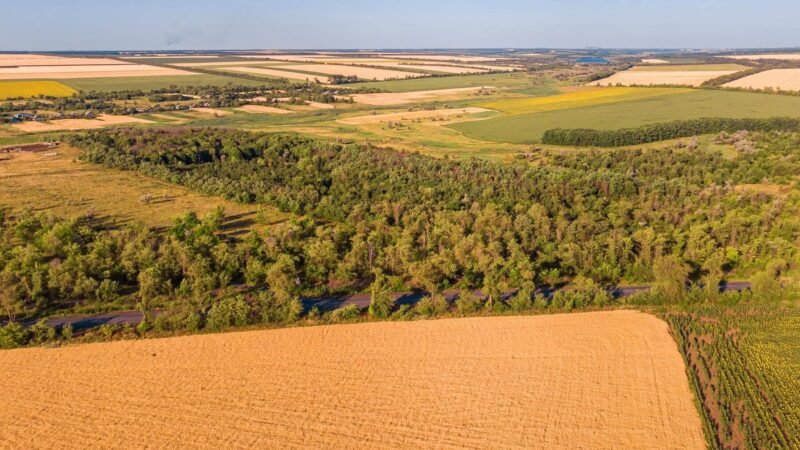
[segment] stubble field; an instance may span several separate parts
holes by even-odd
[[[462,319],[327,326],[95,344],[54,349],[25,349],[0,352],[0,371],[15,374],[0,385],[2,431],[0,447],[30,447],[86,448],[87,443],[104,448],[140,447],[251,448],[255,447],[388,448],[603,448],[671,449],[704,448],[701,422],[694,405],[682,359],[664,321],[640,312],[620,311],[547,316]]]

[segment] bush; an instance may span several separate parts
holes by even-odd
[[[472,290],[465,289],[460,291],[460,292],[455,302],[457,312],[465,315],[478,312],[483,307],[483,301],[475,295]]]
[[[533,290],[529,287],[523,287],[510,299],[509,306],[512,311],[516,313],[519,313],[531,310],[534,306],[533,295]]]
[[[208,312],[207,321],[207,327],[213,330],[220,331],[232,326],[243,326],[248,324],[251,311],[250,305],[245,300],[242,296],[236,296],[223,299],[214,304]]]
[[[277,323],[286,324],[296,322],[301,316],[303,309],[301,301],[296,297],[291,297],[277,296],[270,292],[263,292],[258,294],[258,299],[260,308],[261,320],[264,323]]]
[[[0,328],[0,348],[8,349],[18,347],[27,344],[29,339],[29,332],[22,325],[16,322],[10,322],[5,326]]]
[[[416,314],[425,317],[429,317],[444,314],[448,311],[449,305],[442,295],[436,294],[438,295],[427,296],[420,300],[415,307],[414,310]]]
[[[353,321],[359,318],[362,312],[360,306],[353,304],[351,304],[344,307],[334,310],[330,315],[331,321],[336,322],[346,322]]]

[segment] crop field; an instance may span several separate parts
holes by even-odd
[[[24,98],[36,97],[41,95],[55,97],[70,97],[77,91],[57,81],[0,81],[0,100],[19,97]]]
[[[10,67],[0,67],[0,79],[6,80],[27,79],[56,79],[91,78],[102,77],[107,78],[137,76],[192,76],[196,73],[176,69],[145,65],[131,64],[108,64],[106,65],[78,65],[56,66],[32,66]]]
[[[637,72],[670,72],[674,71],[679,72],[697,72],[720,71],[741,71],[749,68],[746,66],[735,64],[673,64],[671,65],[664,65],[656,66],[652,65],[638,66],[631,68],[630,71]]]
[[[0,446],[22,448],[34,446],[83,447],[87,441],[104,448],[147,447],[264,448],[268,447],[371,448],[576,448],[705,449],[701,422],[693,400],[682,359],[666,323],[650,315],[628,311],[543,316],[460,319],[323,326],[69,346],[55,349],[35,348],[0,352],[0,371],[15,374],[0,385],[4,405],[0,417],[4,425]]]
[[[762,54],[740,55],[730,55],[724,57],[726,58],[732,59],[749,60],[800,60],[800,53],[779,53],[775,54]]]
[[[556,95],[537,97],[509,98],[480,104],[481,107],[495,110],[510,114],[521,114],[584,107],[601,104],[612,103],[668,95],[684,94],[692,91],[688,89],[662,88],[607,87],[597,87],[593,88],[586,88],[562,94]]]
[[[800,448],[800,380],[797,376],[800,371],[800,313],[796,306],[769,304],[755,306],[718,306],[694,308],[687,313],[675,313],[667,317],[689,368],[694,388],[700,400],[707,435],[712,436],[713,448]]]
[[[671,85],[699,86],[704,82],[722,76],[732,74],[739,70],[665,70],[661,71],[649,70],[654,68],[642,66],[642,70],[629,70],[616,73],[609,77],[589,83],[592,86],[638,86]]]
[[[304,72],[320,73],[330,75],[354,76],[364,80],[376,80],[381,81],[389,79],[398,79],[422,76],[421,74],[417,73],[391,69],[379,69],[364,67],[344,65],[326,64],[295,64],[280,66],[280,69],[290,70]]]
[[[410,69],[428,72],[452,74],[460,74],[481,73],[488,72],[489,69],[477,67],[445,65],[429,65],[417,64],[395,63],[370,63],[376,65],[385,66],[401,70],[406,69]]]
[[[30,54],[0,54],[0,67],[22,67],[45,66],[75,66],[98,65],[124,65],[128,63],[110,58],[71,57]]]
[[[266,68],[262,67],[237,66],[235,67],[226,67],[225,70],[246,73],[254,75],[264,76],[268,78],[284,78],[292,80],[311,81],[318,80],[322,83],[329,83],[330,81],[328,77],[321,75],[314,75],[286,70]]]
[[[738,79],[724,85],[726,87],[753,89],[772,89],[790,91],[800,91],[800,69],[773,69]]]
[[[91,210],[98,217],[113,223],[141,222],[152,227],[164,227],[170,225],[175,218],[193,210],[203,216],[221,205],[227,214],[237,219],[231,231],[248,228],[256,214],[257,206],[238,204],[215,197],[209,197],[184,188],[155,180],[134,173],[109,169],[96,165],[75,161],[79,154],[77,150],[62,146],[54,150],[55,155],[28,153],[14,153],[6,155],[0,163],[0,190],[4,193],[0,198],[0,207],[10,207],[17,210],[31,209],[35,211],[44,211],[60,217],[82,216]],[[286,215],[270,208],[263,209],[275,221],[283,219]],[[147,194],[153,199],[145,205],[140,199]]]
[[[546,130],[554,128],[584,128],[609,130],[636,127],[653,123],[708,117],[752,118],[765,118],[779,116],[800,117],[800,97],[726,91],[699,90],[675,95],[667,95],[585,107],[507,116],[474,122],[447,125],[474,139],[523,144],[536,142]]]
[[[264,83],[256,81],[223,76],[203,74],[195,74],[189,77],[185,76],[127,77],[119,78],[86,78],[65,80],[65,84],[82,91],[88,91],[109,92],[123,90],[148,90],[166,88],[173,86],[223,86],[228,84],[252,86],[257,86]]]
[[[422,78],[416,79],[358,83],[347,85],[354,87],[374,88],[396,93],[472,87],[492,86],[497,87],[514,87],[523,88],[537,86],[534,78],[521,73],[508,73],[506,74],[487,74]]]

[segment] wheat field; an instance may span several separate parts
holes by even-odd
[[[55,349],[33,348],[0,352],[0,373],[6,374],[0,387],[0,448],[462,448],[517,448],[670,449],[705,448],[700,420],[694,405],[682,359],[664,321],[639,312],[617,311],[531,317],[503,317],[323,326],[69,346]]]

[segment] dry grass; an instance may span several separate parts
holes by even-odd
[[[473,87],[423,91],[419,91],[403,93],[386,93],[364,94],[356,94],[351,96],[356,103],[378,106],[386,106],[407,104],[417,102],[437,100],[460,96],[464,94],[479,91],[483,89],[493,89],[492,85],[483,87]]]
[[[753,89],[765,89],[770,88],[791,91],[800,91],[800,69],[776,69],[769,70],[745,77],[723,85],[729,87]]]
[[[212,211],[218,206],[222,206],[228,215],[238,217],[240,221],[239,229],[249,226],[242,221],[254,219],[256,207],[251,205],[242,205],[214,197],[205,196],[190,190],[142,176],[135,173],[108,169],[93,164],[77,162],[78,151],[68,147],[59,147],[53,156],[25,153],[4,155],[0,165],[0,204],[19,210],[31,208],[36,211],[44,211],[60,217],[82,216],[91,210],[99,217],[120,223],[138,221],[152,227],[161,227],[171,225],[173,219],[190,211],[203,215]],[[268,208],[269,216],[279,220],[286,216]],[[149,204],[142,203],[139,199],[148,194],[154,197]]]
[[[330,75],[355,76],[363,80],[376,80],[381,81],[389,79],[399,79],[422,76],[422,74],[406,72],[399,70],[379,69],[346,65],[326,64],[296,64],[292,65],[283,65],[279,67],[282,69],[319,73]]]
[[[595,81],[589,84],[591,86],[614,86],[618,85],[627,86],[670,85],[698,86],[704,82],[711,79],[737,72],[734,70],[711,70],[707,71],[693,70],[682,71],[672,70],[656,71],[651,67],[646,70],[629,70],[616,73],[610,77]]]
[[[260,105],[245,105],[236,109],[240,111],[248,113],[275,114],[290,114],[293,112],[291,110],[283,109],[275,107],[264,106]]]
[[[100,115],[95,119],[66,119],[54,120],[46,122],[37,122],[31,121],[14,124],[13,127],[22,131],[31,133],[40,132],[46,132],[64,130],[76,130],[97,129],[117,125],[151,123],[151,121],[131,116]]]
[[[220,109],[211,108],[203,107],[194,108],[190,109],[191,112],[195,112],[203,114],[207,114],[212,115],[216,117],[220,117],[227,116],[232,114],[232,112]]]
[[[466,108],[460,108],[433,110],[423,110],[371,115],[357,116],[338,120],[338,122],[353,125],[387,122],[404,121],[410,120],[440,118],[445,118],[487,112],[491,110],[475,107],[468,107]]]
[[[133,448],[480,448],[705,449],[699,417],[693,403],[682,359],[664,321],[638,312],[620,311],[533,317],[486,318],[328,326],[95,344],[54,349],[25,349],[0,352],[0,371],[9,375],[0,386],[2,432],[0,447],[27,448]]]

